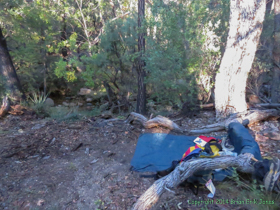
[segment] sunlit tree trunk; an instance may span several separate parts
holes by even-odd
[[[274,42],[273,57],[274,63],[273,76],[272,87],[271,98],[273,103],[279,103],[280,101],[280,0],[274,0]]]
[[[25,95],[24,94],[18,78],[11,58],[8,50],[6,41],[2,33],[2,29],[0,27],[0,73],[3,78],[5,90],[5,95],[7,95],[11,100],[16,101],[24,100],[25,99]]]
[[[219,71],[216,76],[215,93],[215,100],[216,116],[218,120],[225,118],[232,113],[247,111],[247,105],[245,99],[245,92],[247,76],[251,68],[259,40],[262,30],[262,25],[265,13],[265,0],[231,0],[230,9],[230,20],[229,25],[230,25],[225,53],[222,59]]]
[[[145,37],[144,39],[145,34],[142,30],[142,25],[145,15],[145,1],[143,0],[138,0],[138,26],[139,30],[138,41],[138,50],[140,53],[138,60],[137,66],[138,80],[138,92],[137,99],[136,112],[141,114],[145,114],[146,110],[146,86],[144,82],[145,74],[144,66],[145,66],[142,56],[145,50]]]

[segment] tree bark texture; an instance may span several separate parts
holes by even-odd
[[[25,97],[20,82],[17,75],[11,58],[7,47],[7,44],[2,32],[2,30],[0,27],[0,73],[3,78],[4,82],[5,90],[5,95],[8,95],[9,98],[14,101],[19,101],[23,99],[24,101]]]
[[[280,78],[280,0],[274,0],[274,41],[273,58],[274,64],[273,73],[273,77],[271,95],[271,102],[274,103],[279,103],[280,101],[280,82],[279,84]]]
[[[219,71],[216,76],[215,93],[215,100],[216,116],[218,120],[222,119],[233,113],[243,112],[247,110],[247,107],[245,99],[245,92],[247,76],[250,70],[254,58],[258,43],[262,30],[262,24],[264,19],[266,4],[265,0],[250,0],[243,1],[235,0],[231,0],[230,9],[230,25],[225,53],[222,59]]]
[[[138,27],[139,31],[138,40],[138,46],[139,56],[137,64],[138,84],[138,92],[137,99],[136,112],[141,114],[145,114],[146,112],[146,86],[144,82],[145,75],[145,71],[144,68],[145,64],[143,60],[143,54],[145,50],[145,37],[144,39],[145,34],[142,30],[142,25],[145,15],[145,0],[138,0]]]
[[[236,167],[238,171],[246,173],[252,173],[254,169],[250,163],[251,158],[253,158],[253,154],[246,153],[236,157],[226,156],[221,156],[214,158],[204,158],[192,159],[188,161],[184,162],[178,166],[168,175],[156,181],[147,191],[142,194],[135,204],[132,209],[135,210],[147,210],[152,208],[158,201],[161,195],[166,191],[174,188],[198,171],[205,170],[212,170],[220,168]]]

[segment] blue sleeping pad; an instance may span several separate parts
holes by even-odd
[[[180,160],[189,147],[195,146],[194,139],[197,137],[191,136],[175,135],[160,133],[146,133],[141,135],[140,134],[136,148],[134,156],[131,162],[132,170],[140,172],[156,172],[163,171],[169,169],[172,165],[172,161],[176,160]]]

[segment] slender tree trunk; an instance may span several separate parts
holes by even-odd
[[[2,29],[0,27],[0,73],[3,78],[5,85],[5,91],[6,89],[5,95],[9,95],[7,96],[12,100],[17,102],[23,100],[25,100],[25,95],[23,91],[19,80],[17,75],[11,58],[8,50],[6,41],[2,33]]]
[[[103,81],[103,84],[106,90],[108,98],[110,104],[114,103],[113,102],[116,98],[116,96],[111,87],[106,81]]]
[[[44,96],[46,96],[47,92],[47,70],[48,72],[47,65],[46,57],[45,55],[44,69],[44,74],[43,72],[44,76]]]
[[[140,52],[140,56],[139,56],[137,65],[138,81],[138,92],[137,99],[136,112],[141,114],[145,114],[146,112],[146,86],[144,82],[145,75],[145,71],[144,68],[145,64],[142,58],[145,50],[145,33],[141,31],[142,29],[142,25],[145,15],[145,0],[138,0],[138,27],[140,31],[139,30],[138,41],[138,51]]]
[[[243,112],[247,110],[247,105],[245,99],[245,92],[247,76],[251,68],[257,47],[260,35],[262,31],[262,25],[264,18],[266,0],[246,0],[242,1],[236,0],[231,0],[230,9],[230,27],[227,40],[227,44],[225,52],[221,62],[221,65],[219,71],[216,76],[215,95],[215,100],[216,116],[218,120],[220,120],[228,116],[230,113]]]
[[[67,40],[67,35],[66,28],[67,30],[66,26],[67,28],[66,21],[66,17],[67,17],[66,13],[64,13],[62,19],[62,24],[61,37],[61,41],[63,41]],[[61,52],[62,55],[64,60],[66,61],[68,55],[68,51],[67,47],[63,46],[65,47],[62,47]]]
[[[273,58],[274,62],[273,77],[272,85],[271,100],[273,103],[277,103],[280,102],[280,82],[279,84],[280,78],[280,0],[274,0],[274,41]]]

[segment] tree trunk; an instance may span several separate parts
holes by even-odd
[[[279,103],[280,101],[280,82],[279,84],[280,78],[280,0],[274,0],[274,41],[273,58],[274,62],[273,77],[271,95],[271,102],[274,103]]]
[[[103,84],[106,90],[108,99],[110,104],[114,103],[113,102],[116,98],[116,96],[111,87],[106,81],[103,81]]]
[[[62,23],[61,37],[61,41],[63,41],[67,40],[67,33],[66,29],[67,31],[66,18],[67,16],[65,12],[62,17],[62,21],[63,25]],[[68,54],[68,50],[66,46],[64,46],[63,48],[62,46],[61,53],[63,57],[63,61],[64,60],[66,61]],[[64,5],[64,2],[63,3]]]
[[[245,92],[247,76],[250,70],[254,58],[262,28],[265,12],[265,0],[253,0],[239,1],[231,0],[230,11],[231,11],[230,18],[230,27],[227,40],[226,50],[222,59],[219,71],[216,76],[215,93],[215,100],[216,116],[218,120],[225,118],[230,114],[238,112],[243,112],[247,110],[247,107],[245,99]]]
[[[16,101],[24,100],[25,96],[16,73],[12,60],[9,54],[6,41],[2,33],[2,29],[0,27],[0,73],[3,78],[5,85],[5,95],[9,95],[8,96],[11,100]]]
[[[142,57],[145,50],[145,37],[144,39],[145,34],[142,30],[142,23],[144,19],[145,15],[145,1],[143,0],[138,0],[138,27],[139,31],[138,42],[138,50],[140,53],[138,60],[137,66],[138,80],[138,92],[137,99],[136,112],[141,114],[145,114],[146,112],[146,86],[144,82],[145,75],[145,71],[144,68],[145,64]]]

